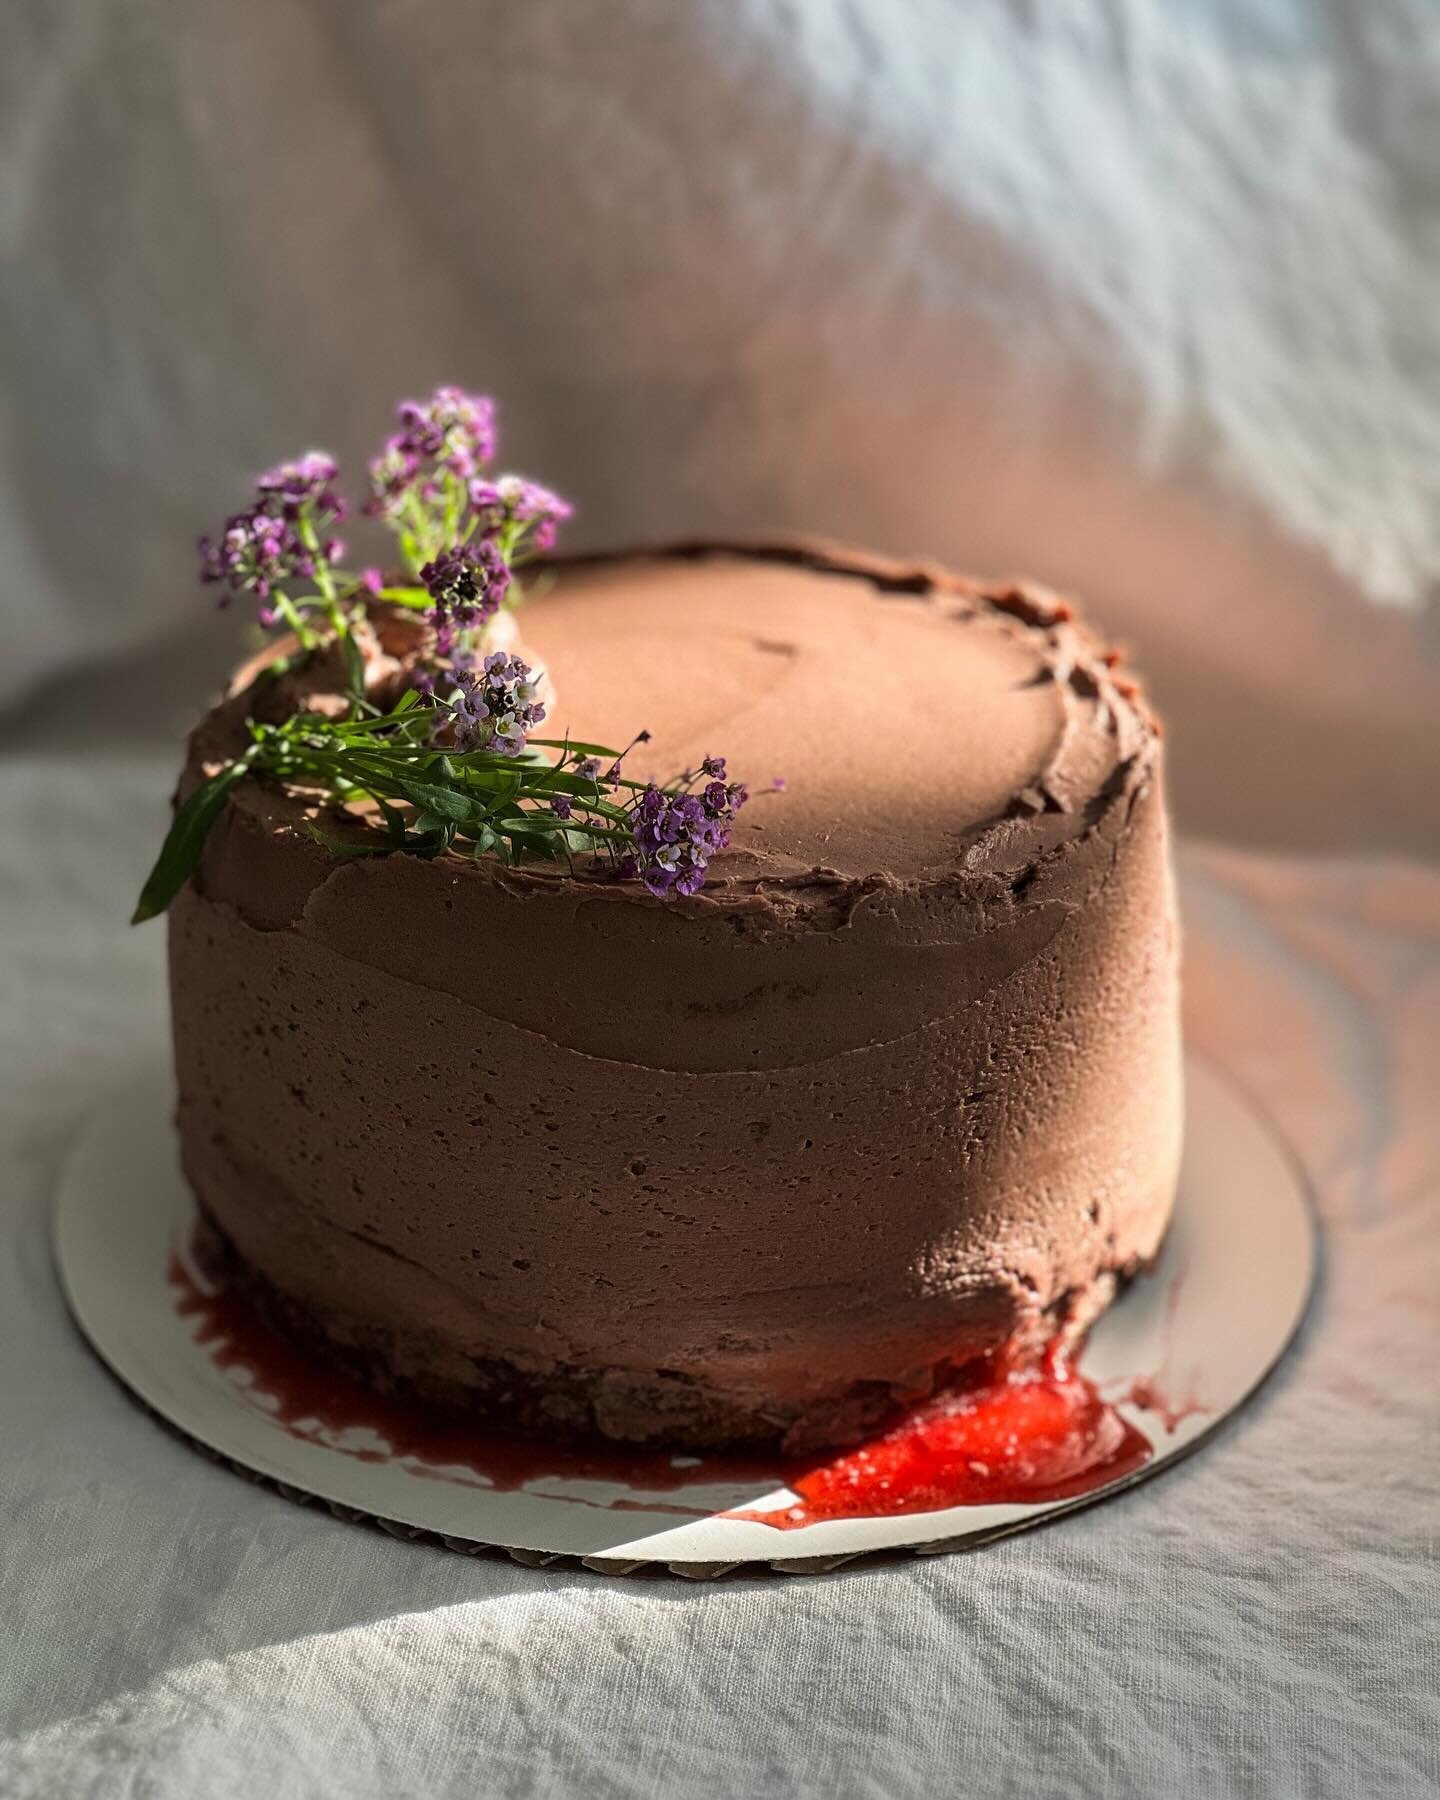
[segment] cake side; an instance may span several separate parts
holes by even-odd
[[[697,550],[562,568],[555,592],[527,608],[526,633],[556,682],[558,724],[601,737],[624,662],[659,635],[676,675],[674,716],[657,722],[655,756],[725,746],[740,773],[791,777],[785,795],[750,806],[702,896],[672,904],[554,870],[402,857],[337,864],[300,830],[304,798],[246,785],[213,835],[197,881],[172,908],[172,981],[185,1170],[229,1257],[291,1330],[331,1344],[377,1378],[441,1400],[604,1435],[684,1442],[841,1439],[996,1345],[1084,1329],[1121,1280],[1157,1253],[1173,1195],[1180,1132],[1175,943],[1157,736],[1138,696],[1051,597],[806,548],[769,553]],[[196,733],[191,778],[254,703],[242,694]],[[706,656],[719,604],[736,648]]]

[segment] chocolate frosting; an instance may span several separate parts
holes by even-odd
[[[563,564],[523,614],[528,653],[550,676],[554,733],[625,745],[642,724],[654,734],[627,768],[662,778],[718,752],[755,793],[700,896],[660,904],[634,885],[459,857],[335,861],[302,830],[307,799],[255,782],[238,789],[192,885],[172,909],[172,980],[184,1163],[204,1209],[233,1259],[292,1327],[363,1363],[373,1377],[565,1428],[683,1441],[840,1438],[995,1344],[1084,1328],[1124,1277],[1156,1254],[1173,1197],[1180,1131],[1175,928],[1155,727],[1137,690],[1054,596],[814,545],[681,549]],[[235,747],[245,714],[325,701],[323,662],[300,681],[242,679],[193,737],[186,781]],[[374,678],[383,682],[413,647],[404,624],[380,619]]]

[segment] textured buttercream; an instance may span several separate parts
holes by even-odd
[[[529,653],[552,678],[554,733],[625,744],[641,724],[654,734],[628,771],[665,777],[715,751],[756,791],[783,774],[786,790],[753,798],[701,896],[662,905],[632,885],[458,858],[335,861],[302,830],[307,798],[254,782],[238,790],[172,920],[172,974],[184,1163],[204,1210],[236,1267],[294,1330],[421,1394],[587,1431],[695,1442],[788,1435],[792,1442],[844,1437],[982,1350],[1081,1328],[1159,1247],[1173,1196],[1180,1130],[1175,927],[1160,779],[1161,740],[1137,690],[1054,596],[815,546],[698,548],[561,565],[523,618]],[[324,663],[298,678],[245,675],[193,738],[186,781],[235,747],[246,714],[324,700]],[[374,680],[394,679],[411,647],[404,621],[380,619]]]

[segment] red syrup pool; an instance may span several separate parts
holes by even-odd
[[[862,1445],[821,1457],[715,1453],[694,1456],[626,1446],[574,1446],[504,1436],[372,1391],[301,1354],[263,1323],[239,1297],[199,1281],[181,1256],[171,1254],[167,1272],[180,1314],[194,1323],[194,1337],[221,1370],[246,1379],[242,1391],[289,1433],[369,1463],[400,1461],[416,1476],[508,1492],[552,1482],[584,1482],[629,1489],[629,1495],[598,1500],[569,1492],[548,1496],[612,1510],[708,1517],[716,1512],[786,1531],[825,1521],[922,1513],[969,1505],[1045,1503],[1089,1494],[1139,1470],[1153,1455],[1150,1441],[1104,1399],[1092,1381],[1057,1355],[1019,1371],[996,1361],[975,1368],[969,1383],[923,1405]],[[787,1488],[793,1500],[774,1511],[703,1503],[698,1489],[768,1495]],[[1125,1398],[1166,1411],[1152,1384],[1136,1383]],[[658,1498],[690,1490],[690,1505]]]
[[[747,1510],[732,1513],[783,1530],[830,1520],[926,1512],[968,1505],[1052,1502],[1090,1493],[1141,1468],[1153,1455],[1149,1440],[1104,1400],[1091,1380],[1053,1354],[1028,1369],[1010,1371],[994,1363],[977,1372],[974,1383],[920,1407],[871,1440],[817,1465],[787,1470],[783,1478],[798,1502],[775,1512]]]

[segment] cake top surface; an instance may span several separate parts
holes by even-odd
[[[795,903],[878,882],[916,885],[1005,875],[1078,841],[1147,774],[1159,735],[1136,686],[1076,623],[1066,602],[1035,586],[977,583],[928,565],[893,562],[811,541],[777,546],[695,546],[558,561],[519,615],[523,652],[553,689],[544,735],[625,746],[641,727],[652,735],[625,760],[628,776],[667,780],[714,752],[755,796],[737,817],[730,848],[713,861],[700,905],[787,890]],[[273,650],[249,663],[191,740],[190,771],[236,753],[249,711],[316,706],[338,678],[321,659],[302,673],[253,687]],[[262,834],[297,843],[308,866],[307,883],[323,879],[327,859],[302,828],[311,800],[246,783],[231,802]],[[550,885],[570,878],[555,864],[504,870],[492,862],[445,858],[472,878]],[[419,643],[410,621],[380,622],[382,639],[403,664]],[[262,877],[240,860],[229,872],[247,894]],[[210,879],[219,879],[219,855],[210,852]]]
[[[982,836],[1011,820],[1050,818],[1068,836],[1118,769],[1150,740],[1151,727],[1060,603],[1036,590],[984,589],[941,574],[823,550],[776,552],[708,549],[562,565],[552,588],[524,609],[523,635],[556,690],[547,731],[622,745],[641,724],[653,734],[626,762],[632,776],[666,779],[710,753],[723,754],[757,797],[740,813],[721,872],[728,880],[791,879],[819,870],[853,880],[881,873],[903,881],[935,877],[964,864]],[[783,792],[761,792],[780,776]]]

